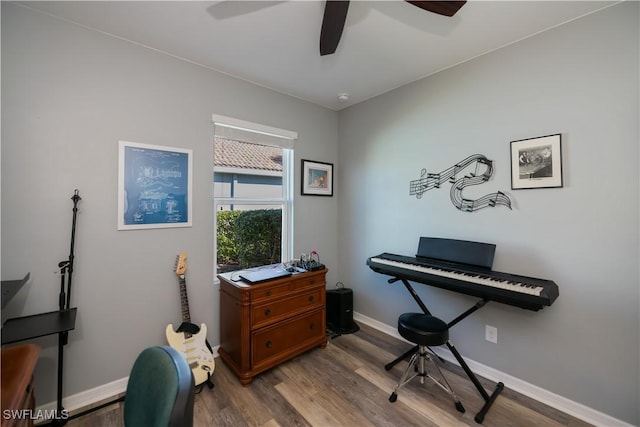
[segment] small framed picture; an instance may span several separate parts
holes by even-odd
[[[563,186],[562,169],[561,134],[558,134],[545,136],[521,140],[511,142],[511,173],[512,189],[552,188]]]
[[[301,181],[301,195],[333,196],[333,164],[329,163],[313,161],[302,159]]]
[[[118,207],[118,230],[130,230],[155,228],[188,227],[192,226],[192,150],[123,141],[119,141]]]

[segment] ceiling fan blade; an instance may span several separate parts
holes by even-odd
[[[424,10],[430,11],[430,12],[450,17],[456,14],[461,7],[467,2],[465,1],[416,1],[406,0],[407,2],[412,4]]]
[[[327,0],[325,6],[324,14],[322,24],[320,38],[320,52],[321,56],[332,54],[336,51],[339,42],[343,31],[349,6],[349,0]]]

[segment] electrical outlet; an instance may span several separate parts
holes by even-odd
[[[498,332],[497,328],[489,325],[486,325],[485,334],[485,339],[490,342],[495,343],[497,344],[498,340]]]

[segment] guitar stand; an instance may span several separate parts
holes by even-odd
[[[445,343],[468,377],[474,385],[485,402],[482,408],[476,415],[474,419],[477,423],[482,423],[487,413],[497,397],[504,388],[503,382],[498,382],[492,394],[490,396],[457,350],[449,340]],[[410,284],[407,280],[395,277],[387,281],[391,284],[397,281],[401,281],[425,314],[431,315],[428,309]],[[485,305],[489,301],[486,299],[482,299],[469,309],[447,324],[448,329],[452,327]],[[415,346],[391,362],[385,365],[385,370],[390,370],[399,362],[405,359],[416,351],[419,346]],[[438,356],[443,363],[445,361]]]
[[[203,389],[205,385],[210,389],[214,389],[214,384],[211,380],[211,374],[207,372],[207,380],[195,387],[195,394],[196,394],[200,393]]]

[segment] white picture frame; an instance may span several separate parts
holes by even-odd
[[[169,147],[125,141],[119,141],[118,208],[118,217],[117,226],[118,230],[128,230],[183,227],[192,227],[192,165],[193,159],[192,150],[188,149]]]

